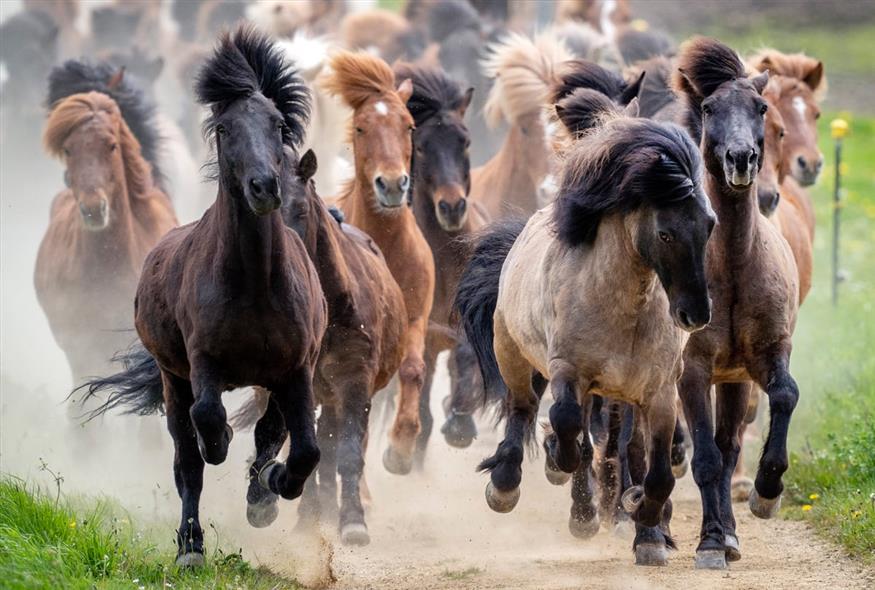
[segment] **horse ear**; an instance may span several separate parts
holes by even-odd
[[[302,157],[299,162],[297,168],[297,174],[302,181],[306,183],[315,175],[318,166],[316,155],[312,149],[308,149],[306,153]]]
[[[462,102],[458,110],[461,116],[464,117],[468,107],[469,107],[474,93],[474,87],[469,87],[465,92]]]
[[[412,95],[413,91],[413,85],[412,80],[408,78],[399,84],[397,91],[402,101],[406,104],[409,99]]]
[[[679,68],[678,67],[677,72],[679,76],[679,90],[699,100],[706,98],[683,69]]]
[[[107,84],[108,89],[115,90],[122,82],[124,77],[125,71],[125,66],[121,66],[116,73],[113,74],[108,81]]]
[[[765,70],[758,75],[750,79],[759,94],[761,94],[765,88],[768,82],[769,78],[769,70]]]
[[[639,94],[643,80],[647,72],[643,70],[635,81],[627,86],[620,95],[619,101],[621,105],[629,105]],[[633,116],[637,117],[637,113]]]
[[[640,109],[639,100],[637,96],[636,96],[627,104],[623,111],[624,117],[634,118],[639,118]]]
[[[824,72],[823,61],[818,61],[816,65],[807,73],[803,80],[803,82],[810,87],[812,91],[817,91],[823,80]]]

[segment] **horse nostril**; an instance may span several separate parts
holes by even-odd
[[[409,187],[410,182],[410,178],[406,173],[400,177],[398,186],[401,191],[406,191]]]
[[[100,205],[100,210],[102,215],[105,215],[108,209],[108,202],[106,199],[102,199]]]
[[[748,161],[751,165],[752,164],[756,161],[757,157],[757,154],[755,150],[752,150],[749,155],[748,157]]]
[[[264,187],[260,181],[253,178],[250,181],[250,188],[252,192],[255,196],[260,196],[263,191]]]
[[[456,207],[458,213],[461,214],[465,212],[467,206],[466,199],[462,198],[458,203]]]
[[[822,168],[824,161],[823,157],[820,157],[816,163],[815,166],[815,172],[819,172]]]
[[[438,206],[442,214],[446,215],[450,213],[451,209],[451,206],[446,201],[443,200],[439,201]]]
[[[797,157],[797,162],[801,168],[806,169],[807,167],[807,163],[806,159],[802,156],[798,156],[800,157]]]
[[[87,208],[84,204],[85,203],[79,203],[79,209],[81,214],[86,217],[90,216],[90,214]]]
[[[679,310],[678,315],[680,321],[683,326],[688,327],[692,325],[691,321],[688,314],[684,310]]]
[[[725,156],[725,158],[729,164],[734,164],[734,159],[732,154],[728,149]]]
[[[382,176],[377,176],[374,181],[374,182],[376,186],[379,191],[384,192],[387,190],[387,185],[385,181]]]

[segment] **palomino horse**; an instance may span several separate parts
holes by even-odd
[[[256,427],[256,442],[260,449],[265,437],[274,440],[273,427],[289,433],[292,448],[285,465],[270,462],[257,475],[258,482],[272,493],[291,499],[299,496],[320,458],[315,432],[313,376],[326,322],[326,305],[316,271],[299,236],[285,225],[282,219],[280,177],[290,164],[284,161],[284,147],[295,148],[303,139],[309,100],[303,81],[288,67],[272,41],[250,29],[242,28],[222,36],[220,43],[201,71],[195,88],[201,103],[213,107],[207,128],[216,141],[218,193],[215,203],[198,222],[171,231],[147,257],[136,298],[135,324],[143,346],[127,353],[125,372],[89,383],[89,394],[110,389],[112,393],[99,412],[121,405],[139,413],[153,413],[163,404],[175,446],[174,475],[183,506],[177,538],[179,565],[193,566],[203,564],[203,532],[199,520],[199,502],[203,481],[204,462],[219,464],[225,460],[232,435],[221,400],[223,391],[254,384],[271,391],[270,410]]]
[[[339,223],[328,210],[315,190],[316,157],[312,151],[305,153],[295,171],[293,153],[287,148],[288,167],[283,176],[283,215],[286,225],[296,231],[303,241],[319,275],[328,306],[328,325],[319,355],[314,384],[317,402],[322,406],[316,434],[322,457],[317,471],[307,480],[299,509],[303,524],[314,525],[321,514],[338,514],[336,477],[341,477],[340,536],[344,544],[364,545],[370,541],[364,518],[359,486],[363,473],[370,401],[376,392],[386,386],[401,364],[407,321],[402,294],[379,250],[368,236],[354,227]],[[259,405],[270,415],[259,422],[263,430],[257,433],[256,459],[250,469],[247,515],[252,526],[264,527],[277,517],[277,496],[259,485],[257,477],[267,461],[274,457],[286,438],[277,404],[269,403],[265,392],[259,390]],[[255,412],[244,411],[241,415],[252,419]]]
[[[330,61],[331,74],[324,83],[329,92],[341,97],[353,111],[351,135],[355,165],[355,176],[337,200],[350,224],[359,228],[371,236],[386,258],[387,264],[404,295],[408,326],[404,349],[404,359],[399,369],[400,395],[395,421],[389,436],[390,444],[383,457],[384,466],[392,473],[405,474],[411,471],[416,440],[421,428],[419,412],[421,390],[425,376],[424,352],[429,318],[432,308],[435,278],[434,264],[429,246],[407,204],[411,184],[410,167],[414,121],[405,104],[413,92],[412,81],[406,80],[397,85],[392,69],[382,60],[369,54],[343,52],[334,56]]]
[[[756,177],[763,164],[764,117],[769,105],[761,95],[768,81],[768,72],[749,79],[735,51],[713,39],[695,38],[681,47],[675,85],[686,102],[686,122],[692,137],[700,137],[706,172],[706,189],[720,221],[708,247],[707,268],[715,318],[708,328],[691,336],[684,352],[684,371],[678,387],[688,425],[694,441],[693,474],[703,500],[703,521],[696,556],[696,567],[719,568],[741,557],[732,509],[730,481],[738,456],[740,426],[747,411],[751,380],[768,394],[770,403],[770,429],[749,503],[752,513],[766,519],[777,513],[783,488],[781,477],[788,467],[786,443],[791,414],[798,398],[798,388],[788,369],[798,302],[798,278],[791,250],[776,227],[758,212]],[[716,385],[717,433],[712,423],[710,386]]]
[[[543,111],[549,97],[549,89],[556,79],[558,68],[571,57],[562,44],[551,35],[541,35],[534,41],[515,33],[502,42],[490,46],[490,52],[484,64],[485,71],[495,80],[485,107],[485,115],[490,125],[495,126],[505,119],[509,124],[510,129],[500,151],[485,164],[472,172],[471,202],[479,202],[493,219],[513,213],[529,215],[554,197],[555,183],[551,168],[550,136],[552,128],[548,125]]]
[[[639,405],[648,431],[648,471],[644,487],[631,488],[624,497],[638,528],[633,547],[639,564],[665,564],[672,542],[664,523],[674,482],[669,456],[675,421],[677,386],[686,334],[707,325],[711,314],[704,266],[705,246],[716,220],[701,185],[701,160],[695,145],[679,126],[618,116],[584,135],[566,155],[557,202],[537,212],[525,225],[504,223],[485,230],[462,277],[456,303],[465,330],[478,356],[487,389],[506,390],[507,431],[495,454],[479,465],[492,474],[485,495],[491,509],[501,512],[511,511],[519,499],[524,443],[533,438],[539,397],[533,386],[533,374],[549,379],[555,402],[549,413],[554,439],[548,450],[548,466],[567,477],[583,466],[583,478],[576,482],[569,526],[576,536],[593,536],[600,525],[588,476],[593,451],[588,432],[590,400],[594,393]]]
[[[451,446],[468,447],[477,433],[471,413],[478,408],[478,399],[470,387],[472,363],[465,363],[465,358],[473,359],[473,353],[466,342],[457,342],[454,323],[451,319],[452,302],[467,256],[464,238],[484,225],[484,219],[476,205],[470,206],[467,196],[470,188],[469,134],[464,122],[464,116],[472,97],[473,87],[465,92],[440,69],[400,64],[395,66],[396,79],[411,79],[414,90],[406,104],[414,120],[412,171],[414,177],[411,199],[416,221],[432,252],[436,275],[434,299],[425,351],[426,374],[420,402],[422,430],[417,443],[417,459],[422,461],[433,423],[430,408],[430,394],[438,353],[450,349],[450,395],[446,402],[447,421],[442,430]]]
[[[820,115],[819,103],[825,95],[827,88],[827,83],[822,62],[803,54],[786,54],[770,49],[765,49],[748,59],[749,66],[760,72],[768,70],[770,74],[784,76],[795,80],[799,83],[794,92],[783,92],[778,107],[785,121],[786,127],[784,162],[787,170],[802,186],[813,185],[816,181],[823,166],[823,156],[817,146],[817,126],[816,122]]]
[[[58,345],[65,351],[76,386],[83,378],[105,372],[109,357],[129,344],[134,295],[145,257],[165,233],[177,224],[171,203],[156,182],[156,169],[149,160],[158,144],[153,107],[119,74],[109,79],[110,69],[71,61],[53,71],[49,83],[49,104],[53,105],[44,131],[45,148],[64,163],[67,188],[57,195],[52,205],[49,226],[38,251],[34,281],[36,292]]]

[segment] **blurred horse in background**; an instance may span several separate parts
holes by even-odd
[[[177,221],[170,201],[162,189],[156,161],[160,141],[152,106],[137,88],[123,79],[123,70],[107,78],[110,68],[71,61],[52,72],[48,101],[52,106],[44,136],[46,150],[64,163],[66,188],[53,201],[48,229],[39,248],[34,279],[38,299],[49,321],[55,339],[68,358],[74,383],[78,385],[83,379],[106,371],[110,357],[129,344],[135,290],[146,254]]]

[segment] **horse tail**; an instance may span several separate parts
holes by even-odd
[[[84,404],[88,400],[103,392],[109,392],[107,399],[95,409],[86,413],[88,421],[116,408],[124,409],[123,413],[143,416],[155,414],[162,410],[164,402],[162,377],[157,362],[139,341],[138,341],[127,350],[116,354],[112,361],[123,364],[124,370],[111,376],[94,378],[75,389],[72,395],[81,390],[85,389],[85,394],[80,403]]]
[[[497,306],[500,276],[503,264],[512,246],[526,225],[522,220],[509,220],[494,223],[485,228],[476,238],[472,255],[461,276],[454,302],[454,310],[458,313],[461,326],[476,355],[483,379],[484,404],[491,399],[506,399],[507,387],[500,373],[493,344],[494,328],[493,316]]]
[[[265,412],[269,401],[269,393],[266,389],[259,387],[255,387],[253,393],[238,409],[231,417],[228,422],[235,430],[250,428],[260,419]]]

